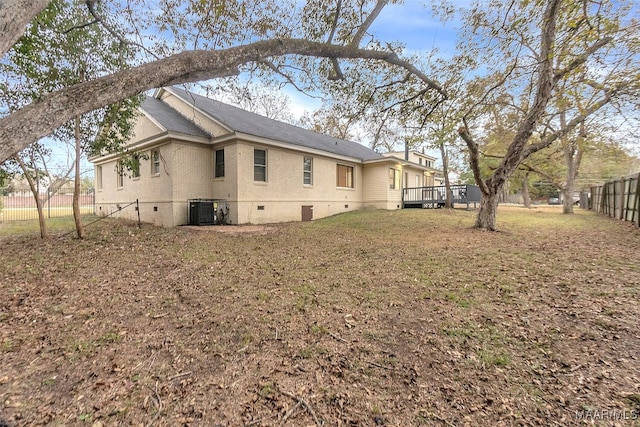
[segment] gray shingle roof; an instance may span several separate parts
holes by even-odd
[[[234,131],[250,135],[284,142],[299,146],[323,151],[339,155],[365,160],[380,159],[382,155],[361,144],[352,141],[344,140],[321,134],[282,122],[264,117],[221,102],[174,87],[170,91],[195,106]]]
[[[201,137],[211,137],[208,133],[180,114],[174,109],[165,103],[155,98],[147,96],[142,103],[140,108],[148,114],[163,127],[170,132],[174,132]]]

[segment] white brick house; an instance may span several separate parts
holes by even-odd
[[[384,156],[358,143],[335,138],[263,117],[217,101],[176,88],[160,88],[142,103],[139,116],[129,148],[143,154],[136,171],[121,173],[116,155],[106,155],[92,158],[96,180],[96,210],[99,215],[112,214],[121,207],[138,200],[141,220],[163,226],[175,226],[189,223],[189,199],[219,199],[227,202],[226,222],[231,224],[284,222],[314,219],[363,208],[398,209],[402,207],[402,188],[417,184],[426,185],[433,176],[434,168],[392,154]],[[133,207],[116,212],[118,216],[134,219],[139,215]]]

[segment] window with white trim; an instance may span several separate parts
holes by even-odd
[[[312,177],[313,169],[313,158],[309,157],[304,157],[303,162],[303,184],[306,185],[312,185],[313,183],[313,175]]]
[[[119,159],[116,165],[116,170],[117,188],[123,188],[124,184],[124,165],[122,161],[120,160]]]
[[[400,187],[400,171],[394,168],[390,168],[389,171],[389,188],[392,189],[399,189]]]
[[[151,151],[151,174],[154,175],[159,175],[160,173],[160,151],[159,149],[155,149]]]
[[[336,183],[337,187],[350,188],[354,188],[354,170],[352,166],[337,164],[337,179]]]
[[[214,177],[217,178],[224,177],[225,175],[225,164],[224,149],[220,149],[215,151],[215,168]]]
[[[254,181],[259,182],[267,182],[267,154],[266,150],[254,149]]]
[[[138,178],[141,176],[140,167],[140,158],[139,154],[134,154],[133,157],[131,165],[132,169],[132,177],[134,178]]]
[[[96,186],[98,190],[102,190],[103,186],[102,177],[102,167],[101,165],[97,165],[96,168],[95,172],[96,174],[95,178],[96,180]]]

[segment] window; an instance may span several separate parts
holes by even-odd
[[[265,182],[267,181],[266,166],[266,150],[254,149],[254,181]]]
[[[389,188],[392,189],[399,189],[400,187],[399,179],[400,177],[400,171],[397,170],[393,168],[389,168]]]
[[[154,175],[159,175],[160,173],[160,152],[157,148],[156,150],[152,150],[151,155],[151,174]]]
[[[132,177],[135,178],[139,178],[141,174],[140,173],[140,158],[138,154],[135,154],[133,157],[131,167],[132,165]]]
[[[421,158],[419,158],[419,164],[422,165],[423,161],[423,159]]]
[[[303,164],[303,184],[306,185],[312,185],[313,183],[312,177],[313,163],[313,159],[310,157],[304,157]]]
[[[224,177],[225,175],[225,166],[224,153],[224,149],[220,149],[215,151],[215,169],[214,176],[215,178]]]
[[[344,165],[337,164],[337,186],[340,187],[350,188],[354,188],[353,173],[353,167]]]
[[[102,166],[96,166],[96,172],[95,170],[96,177],[95,175],[96,182],[96,186],[98,190],[101,190],[103,188],[102,179]]]
[[[117,188],[123,188],[124,184],[124,167],[123,162],[119,160],[116,165]]]

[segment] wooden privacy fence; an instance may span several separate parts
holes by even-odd
[[[608,216],[631,222],[638,227],[640,227],[640,173],[638,174],[629,176],[604,183],[603,185],[591,187],[591,199],[590,208],[595,211],[602,213]]]

